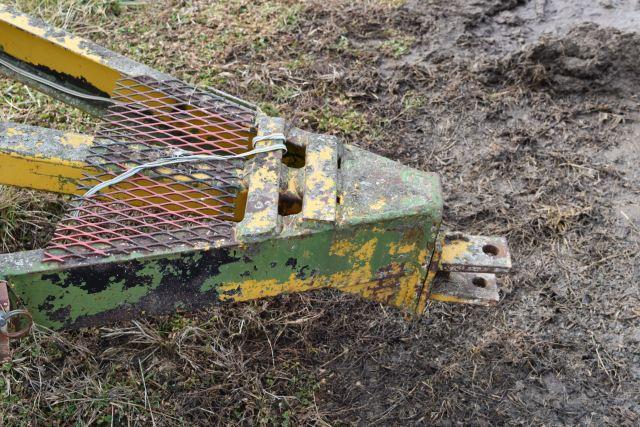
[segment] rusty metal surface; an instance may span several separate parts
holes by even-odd
[[[45,262],[81,262],[93,257],[137,253],[147,253],[184,246],[192,247],[212,244],[219,239],[230,239],[232,235],[236,197],[242,186],[240,171],[243,165],[241,160],[219,161],[210,160],[149,169],[90,197],[78,199],[58,226],[56,233],[46,252]],[[150,78],[131,78],[119,81],[114,96],[116,103],[104,114],[105,124],[98,133],[99,140],[91,148],[87,163],[99,172],[84,178],[81,184],[86,191],[97,183],[107,181],[131,168],[160,159],[199,154],[239,154],[247,151],[252,137],[255,112],[217,96],[199,90],[177,80],[161,82]]]
[[[416,312],[418,314],[422,314],[426,307],[427,302],[430,298],[432,287],[440,269],[440,260],[442,253],[442,239],[438,238],[434,240],[430,249],[431,257],[428,265],[427,272],[422,288],[420,290]]]
[[[312,139],[306,147],[306,157],[304,191],[302,214],[305,220],[328,222],[332,223],[336,221],[337,207],[338,175],[339,151],[340,143],[336,138],[327,139]]]
[[[463,303],[477,305],[495,305],[499,300],[499,295],[496,277],[494,274],[481,273],[468,273],[453,272],[446,274],[442,274],[437,277],[433,284],[430,295],[430,299],[446,302]]]
[[[492,273],[500,273],[508,271],[511,267],[511,258],[506,239],[497,237],[475,236],[449,232],[442,236],[435,250],[427,281],[432,283],[429,293],[429,299],[445,302],[463,303],[478,305],[492,305],[498,302],[499,296],[496,276]]]
[[[250,172],[247,180],[249,184],[244,220],[238,224],[237,235],[239,240],[249,240],[275,234],[281,225],[278,210],[278,206],[280,195],[280,175],[282,171],[283,152],[279,150],[256,155],[249,166]],[[283,119],[270,117],[260,114],[257,119],[259,137],[265,137],[270,135],[283,134],[285,123]],[[269,144],[266,140],[255,144],[257,149]]]
[[[0,362],[4,362],[11,359],[11,354],[9,337],[1,332],[1,329],[7,326],[6,324],[0,324]],[[4,313],[8,313],[10,310],[10,303],[8,293],[8,285],[6,281],[0,280],[0,309]],[[7,321],[0,318],[0,322],[4,323]]]
[[[30,313],[24,309],[16,309],[12,310],[9,295],[9,283],[4,280],[0,280],[0,363],[6,362],[11,360],[12,355],[10,343],[11,339],[19,339],[27,335],[30,331],[33,325],[33,319]]]
[[[441,259],[441,269],[444,271],[498,273],[504,273],[509,271],[512,265],[510,252],[505,238],[499,237],[475,236],[466,235],[461,233],[447,233],[444,238],[443,251]]]
[[[344,199],[337,206],[337,220],[335,224],[305,220],[300,213],[279,218],[282,229],[273,234],[247,241],[233,239],[202,247],[165,248],[153,253],[116,254],[106,257],[94,257],[83,263],[42,263],[42,251],[0,255],[0,276],[9,280],[25,307],[32,311],[37,323],[56,329],[100,325],[117,320],[172,312],[178,307],[184,310],[194,310],[214,302],[245,301],[292,292],[299,292],[328,287],[414,312],[422,289],[441,221],[442,205],[439,182],[436,175],[412,169],[353,146],[345,146],[338,178]],[[299,172],[290,179],[301,181]],[[278,180],[272,180],[278,192]]]

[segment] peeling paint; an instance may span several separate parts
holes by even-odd
[[[61,138],[60,143],[66,146],[70,146],[70,147],[78,149],[78,148],[87,147],[87,148],[93,144],[93,137],[79,134],[71,133],[65,133]]]
[[[6,127],[6,132],[7,136],[11,137],[20,136],[24,135],[24,133],[21,129],[17,129],[12,127],[8,127],[7,129]]]
[[[304,192],[302,211],[302,215],[305,220],[332,223],[336,221],[337,206],[338,168],[339,151],[341,151],[341,143],[336,140],[328,140],[319,135],[309,137],[307,141]]]

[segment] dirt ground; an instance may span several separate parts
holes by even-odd
[[[190,81],[214,86],[256,102],[271,113],[280,113],[306,128],[340,135],[347,141],[419,169],[440,172],[444,183],[447,229],[509,237],[515,270],[500,279],[502,300],[494,309],[433,303],[421,319],[410,321],[394,310],[330,291],[288,296],[251,303],[221,306],[193,315],[181,315],[60,334],[38,328],[17,352],[15,361],[0,368],[0,417],[5,425],[73,425],[92,423],[99,425],[213,425],[218,424],[311,425],[640,425],[640,110],[637,90],[640,78],[640,4],[636,1],[601,0],[587,3],[577,0],[445,0],[291,1],[284,0],[164,1],[125,6],[105,1],[12,0],[23,10],[38,14],[124,54]],[[45,242],[51,219],[60,213],[59,201],[49,195],[3,189],[0,198],[2,251],[37,247]],[[3,79],[0,119],[77,130],[90,129],[91,119]]]

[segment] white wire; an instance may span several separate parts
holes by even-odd
[[[256,148],[250,151],[244,153],[232,155],[195,155],[180,157],[163,158],[152,162],[139,165],[128,170],[110,180],[98,184],[85,193],[81,198],[87,198],[99,192],[104,189],[117,184],[133,176],[146,169],[154,168],[176,164],[194,162],[213,161],[221,161],[245,158],[254,155],[279,150],[288,151],[284,143],[278,143],[266,147]],[[277,137],[272,139],[279,139],[276,135],[272,135]]]
[[[44,85],[76,97],[94,101],[105,102],[115,104],[116,102],[109,98],[91,95],[80,92],[74,90],[50,81],[35,74],[26,71],[0,58],[0,65],[1,65],[11,70],[17,74],[38,82]]]
[[[258,136],[254,137],[252,142],[254,149],[258,142],[267,141],[279,140],[280,141],[286,141],[286,137],[284,134],[280,133],[275,133],[273,134]]]

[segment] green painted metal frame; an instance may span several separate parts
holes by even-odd
[[[22,303],[32,312],[36,322],[52,328],[71,328],[103,324],[110,321],[148,314],[167,313],[181,308],[190,310],[217,301],[243,301],[280,294],[329,287],[360,294],[369,299],[416,311],[441,221],[442,201],[438,175],[417,171],[354,147],[346,147],[340,168],[343,188],[365,187],[375,182],[392,193],[391,198],[376,192],[358,193],[342,191],[335,224],[306,220],[302,214],[280,217],[281,229],[257,236],[239,237],[235,240],[212,242],[212,246],[195,250],[188,249],[145,256],[117,257],[70,266],[61,266],[41,263],[41,250],[0,256],[0,271]],[[377,170],[375,177],[369,173]]]

